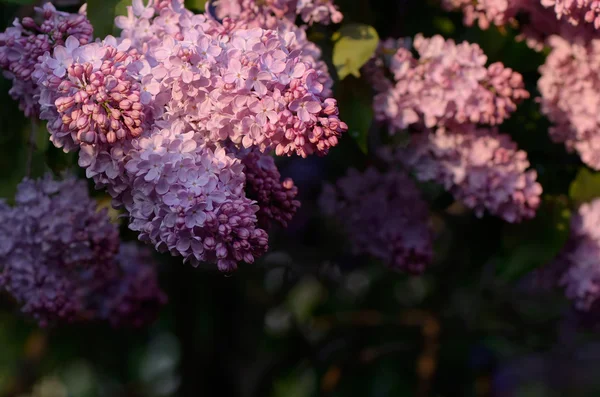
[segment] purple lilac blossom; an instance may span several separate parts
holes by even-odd
[[[51,3],[47,3],[40,7],[35,7],[36,15],[43,20],[39,25],[33,18],[27,17],[21,20],[15,19],[13,25],[0,34],[0,68],[4,70],[4,75],[14,82],[10,93],[13,98],[18,101],[21,109],[27,117],[37,117],[39,112],[39,106],[36,101],[39,91],[36,80],[32,78],[33,73],[39,58],[57,46],[64,45],[68,37],[82,45],[92,41],[92,27],[86,16],[86,5],[82,6],[78,14],[73,14],[57,11]]]
[[[155,270],[151,265],[148,255],[132,255],[136,247],[120,244],[117,225],[111,223],[106,208],[99,211],[96,202],[88,196],[86,183],[71,176],[59,181],[48,175],[39,180],[25,179],[18,185],[14,208],[2,203],[0,210],[2,244],[0,248],[0,287],[8,292],[21,307],[23,312],[31,316],[42,326],[79,321],[107,320],[116,326],[134,325],[139,326],[145,324],[140,318],[152,321],[151,309],[155,314],[167,298],[157,285]],[[102,305],[109,305],[110,310],[99,307],[98,302]],[[118,314],[126,311],[128,315],[117,318]],[[144,284],[144,289],[140,291],[139,284]]]
[[[246,176],[246,193],[249,198],[256,200],[260,208],[257,216],[259,220],[259,224],[268,226],[270,221],[274,221],[286,228],[300,206],[300,202],[295,199],[299,192],[292,179],[288,178],[281,181],[281,176],[273,158],[273,157],[254,151],[242,157],[242,162],[244,166],[244,172]]]
[[[477,216],[482,216],[486,210],[492,214],[512,223],[535,217],[543,187],[536,181],[537,175],[536,170],[528,170],[529,164],[526,153],[518,149],[508,134],[501,134],[494,128],[479,128],[471,124],[467,124],[446,128],[440,128],[436,131],[426,131],[413,135],[410,144],[405,148],[399,149],[395,154],[396,161],[401,162],[414,171],[418,181],[434,181],[444,186],[455,198],[474,210]]]
[[[340,179],[333,185],[329,184],[325,185],[319,203],[324,214],[332,217],[338,222],[349,239],[355,254],[368,254],[380,260],[390,268],[415,273],[421,273],[432,259],[432,234],[428,225],[429,214],[427,204],[420,198],[420,193],[412,180],[404,172],[396,171],[380,172],[374,168],[368,168],[363,174],[352,168],[346,176]]]
[[[304,31],[292,30],[280,32],[258,28],[246,29],[229,20],[220,23],[205,16],[192,14],[178,1],[143,4],[135,0],[126,17],[117,17],[116,24],[123,29],[121,38],[106,37],[103,41],[81,46],[70,40],[43,58],[35,73],[41,87],[42,117],[46,119],[55,145],[67,151],[80,148],[79,163],[100,189],[105,187],[114,199],[113,204],[126,208],[130,219],[130,228],[140,233],[139,238],[151,244],[158,250],[181,256],[196,266],[201,261],[214,262],[222,272],[234,270],[240,260],[250,264],[267,250],[268,236],[258,224],[260,205],[245,195],[246,179],[242,162],[223,149],[232,145],[238,150],[249,149],[285,155],[325,155],[348,127],[339,118],[335,99],[327,97],[331,91],[330,78],[312,64],[319,51],[302,55]],[[87,80],[88,69],[97,85],[82,87],[80,82]],[[286,190],[293,192],[293,185],[285,181]]]

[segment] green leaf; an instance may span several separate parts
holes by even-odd
[[[89,0],[87,3],[87,16],[94,28],[94,37],[103,37],[117,33],[114,23],[115,16],[126,14],[126,7],[131,4],[131,0]]]
[[[207,0],[185,0],[185,2],[186,8],[194,10],[200,12],[204,12],[205,10],[205,6],[207,2]]]
[[[366,154],[368,150],[368,134],[374,115],[372,106],[371,89],[364,81],[355,78],[352,78],[341,81],[336,91],[340,113],[340,117],[349,127],[348,133],[353,138],[360,149]]]
[[[339,79],[342,80],[350,74],[360,78],[360,68],[372,57],[376,50],[379,42],[379,38],[376,30],[372,26],[361,24],[349,24],[344,26],[331,37],[335,41],[333,49],[333,63],[336,68]]]
[[[581,203],[590,201],[595,198],[600,197],[600,173],[591,171],[588,168],[582,167],[578,172],[576,177],[569,187],[569,196],[575,203]]]
[[[547,264],[558,254],[563,247],[569,235],[569,223],[571,214],[566,197],[555,197],[549,196],[544,198],[535,218],[520,224],[507,225],[503,233],[502,244],[502,253],[497,259],[498,264],[497,273],[504,281],[511,281],[516,280],[531,271]]]

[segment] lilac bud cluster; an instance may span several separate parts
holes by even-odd
[[[421,273],[432,259],[432,234],[428,226],[429,214],[427,204],[420,198],[420,193],[412,180],[404,173],[397,171],[380,172],[373,168],[368,168],[363,174],[352,168],[346,176],[340,179],[333,185],[326,184],[319,201],[323,213],[334,218],[342,227],[349,239],[355,254],[368,254],[380,260],[390,268],[415,273]]]
[[[257,214],[260,224],[268,227],[269,221],[274,221],[286,227],[293,217],[300,205],[299,201],[295,199],[298,193],[298,190],[291,178],[287,178],[281,181],[281,176],[273,158],[255,151],[243,156],[242,161],[246,178],[246,193],[249,198],[256,200],[260,208]]]
[[[23,311],[37,320],[42,327],[55,323],[99,319],[108,319],[96,302],[107,302],[116,307],[130,304],[125,300],[164,302],[164,295],[157,286],[154,268],[148,265],[144,278],[150,287],[144,291],[130,290],[128,294],[119,295],[108,291],[123,283],[132,283],[123,276],[120,266],[130,266],[118,260],[127,258],[119,255],[120,243],[116,224],[111,224],[106,210],[98,211],[96,203],[88,196],[86,184],[70,176],[58,182],[48,175],[39,180],[25,179],[18,187],[14,207],[4,204],[0,208],[0,234],[2,242],[0,246],[0,287],[8,292],[21,306]],[[133,269],[129,278],[143,277]],[[160,304],[153,307],[158,310]],[[136,317],[132,310],[132,319]]]
[[[35,97],[39,95],[39,90],[35,81],[32,77],[39,58],[56,47],[64,44],[68,37],[82,45],[92,41],[92,26],[85,16],[86,7],[84,5],[78,14],[71,14],[57,11],[51,3],[46,3],[42,8],[35,8],[36,14],[36,19],[28,17],[14,21],[13,25],[0,35],[0,68],[5,71],[5,76],[13,81],[13,87],[10,92],[13,98],[19,101],[20,107],[28,117],[39,115],[39,106]]]

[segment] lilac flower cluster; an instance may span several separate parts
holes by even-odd
[[[507,134],[498,134],[496,128],[478,128],[470,123],[449,128],[440,128],[433,133],[428,131],[413,135],[411,143],[396,153],[397,160],[414,170],[417,178],[422,181],[435,181],[441,184],[459,200],[474,210],[477,216],[482,216],[485,210],[511,223],[534,217],[536,210],[539,205],[542,188],[536,181],[537,175],[535,170],[527,170],[529,163],[525,152],[517,149],[516,145]]]
[[[348,236],[355,254],[368,254],[380,260],[391,268],[414,273],[421,273],[432,258],[432,234],[428,226],[429,213],[426,203],[421,199],[419,191],[412,180],[404,173],[397,171],[390,171],[382,173],[371,167],[362,173],[354,169],[349,170],[347,175],[337,181],[335,185],[326,184],[319,202],[324,214],[334,217]]]
[[[271,220],[277,222],[286,227],[293,217],[300,205],[299,201],[294,199],[298,195],[298,190],[293,181],[289,177],[280,182],[281,176],[277,168],[273,157],[254,151],[244,156],[242,162],[245,168],[246,182],[246,192],[249,198],[256,200],[260,208],[258,214],[259,224],[267,226]]]
[[[329,24],[330,22],[339,23],[343,20],[343,16],[333,4],[332,0],[217,0],[214,2],[216,18],[223,19],[227,17],[234,19],[246,21],[257,26],[268,28],[273,28],[278,25],[278,20],[285,19],[289,21],[294,22],[299,15],[303,22],[310,24],[314,23]]]
[[[471,26],[476,22],[481,29],[488,29],[490,25],[518,27],[520,32],[516,39],[525,40],[528,46],[538,51],[542,50],[549,36],[557,34],[571,40],[589,39],[597,35],[596,28],[599,20],[597,16],[599,6],[592,0],[565,1],[561,0],[455,0],[442,0],[442,6],[448,10],[463,10],[465,25]],[[527,16],[519,19],[518,16]]]
[[[600,107],[600,97],[598,93],[600,86],[600,75],[597,71],[600,66],[600,39],[594,39],[586,43],[571,43],[561,37],[553,36],[549,40],[552,49],[545,62],[540,68],[541,77],[538,82],[538,88],[541,95],[539,99],[541,110],[554,124],[549,131],[552,139],[557,142],[563,142],[568,150],[575,151],[580,155],[583,162],[595,169],[600,169],[600,121],[598,114]]]
[[[387,55],[387,64],[394,79],[392,84],[380,82],[375,85],[386,89],[376,95],[374,102],[374,108],[377,120],[387,122],[391,132],[401,130],[413,124],[422,123],[427,127],[442,126],[450,122],[459,123],[481,123],[493,125],[501,123],[515,110],[517,103],[530,95],[523,87],[522,76],[499,63],[494,63],[486,67],[487,58],[479,46],[465,42],[457,44],[440,36],[435,36],[429,39],[417,34],[413,46],[419,56],[418,60],[413,56],[408,47],[400,44],[396,50],[390,43],[384,44],[381,52]]]
[[[0,234],[2,243],[0,247],[0,287],[10,293],[21,306],[23,311],[33,317],[43,326],[59,322],[71,322],[81,320],[104,319],[102,305],[107,302],[116,307],[129,304],[126,300],[164,302],[165,297],[154,281],[155,288],[118,295],[109,291],[124,283],[130,283],[126,277],[122,277],[120,266],[131,266],[118,260],[126,258],[117,254],[120,242],[116,225],[110,223],[106,210],[98,211],[96,203],[88,196],[86,184],[70,176],[58,182],[47,175],[39,180],[25,179],[18,187],[14,208],[3,203],[0,209]],[[148,267],[146,278],[147,286],[152,286],[150,280],[156,280],[153,267]],[[129,278],[137,278],[143,275],[131,274]]]
[[[540,201],[541,187],[536,181],[536,171],[525,171],[530,166],[525,152],[519,151],[508,135],[501,134],[493,127],[478,128],[479,124],[496,125],[507,119],[516,108],[516,104],[530,95],[523,87],[522,76],[497,62],[485,67],[487,58],[479,46],[464,42],[458,45],[437,35],[429,40],[419,35],[415,38],[413,46],[419,55],[419,60],[412,56],[407,39],[382,41],[376,56],[366,67],[377,93],[373,103],[377,120],[387,123],[390,132],[410,129],[414,134],[408,147],[402,149],[389,161],[402,163],[413,170],[419,180],[438,182],[480,216],[487,210],[509,222],[516,222],[533,217]],[[387,77],[388,73],[394,77],[393,82]]]
[[[79,150],[79,165],[86,168],[86,175],[111,194],[114,205],[123,207],[129,215],[131,229],[138,232],[140,239],[196,265],[202,261],[215,262],[221,271],[235,270],[239,261],[251,263],[268,249],[268,234],[260,227],[270,218],[286,226],[300,204],[295,199],[297,192],[291,179],[280,183],[277,169],[262,153],[273,151],[278,155],[325,155],[348,126],[339,119],[336,99],[330,98],[332,82],[317,47],[307,41],[305,32],[291,23],[279,23],[276,30],[264,30],[245,21],[227,18],[221,23],[205,15],[193,15],[179,0],[142,2],[135,0],[125,16],[117,17],[115,23],[123,30],[120,38],[109,37],[86,44],[74,37],[69,37],[39,58],[32,75],[39,88],[40,117],[46,121],[54,145],[66,151]],[[301,8],[306,11],[311,7],[307,2]],[[241,153],[252,153],[247,160]]]
[[[39,58],[57,46],[64,45],[67,38],[71,37],[80,44],[85,44],[92,40],[92,26],[85,16],[86,6],[82,7],[78,14],[71,14],[57,11],[51,3],[46,3],[42,8],[34,8],[42,22],[38,24],[33,18],[27,17],[21,21],[15,20],[12,27],[0,34],[0,68],[4,70],[4,76],[13,81],[13,86],[10,92],[11,96],[19,102],[20,107],[28,117],[38,115],[39,109],[36,96],[40,95],[35,79],[31,79]]]
[[[600,198],[588,203],[582,204],[571,220],[570,238],[562,252],[550,266],[550,270],[558,270],[559,277],[558,283],[565,288],[566,296],[573,301],[577,310],[588,311],[596,307],[600,297],[600,229]]]

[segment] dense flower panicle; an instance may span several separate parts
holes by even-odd
[[[130,215],[130,229],[140,232],[139,238],[153,245],[160,251],[168,251],[196,265],[201,261],[215,262],[222,271],[229,271],[237,268],[236,261],[251,263],[267,249],[268,236],[264,230],[256,227],[258,206],[244,195],[245,179],[241,162],[221,148],[211,148],[198,141],[193,131],[185,129],[183,122],[175,122],[168,128],[153,130],[152,134],[134,141],[125,168],[132,189],[120,198]]]
[[[25,179],[18,187],[15,207],[3,206],[0,211],[3,225],[0,253],[1,285],[23,306],[23,311],[30,314],[43,325],[59,320],[70,321],[85,314],[86,280],[109,268],[119,246],[117,226],[110,223],[106,210],[98,211],[96,203],[88,196],[86,184],[71,177],[56,182],[49,176],[37,181]]]
[[[305,31],[289,22],[280,22],[278,30],[251,28],[247,22],[225,19],[222,24],[205,15],[196,15],[185,9],[181,0],[144,3],[137,0],[128,9],[127,16],[118,17],[115,24],[123,30],[120,38],[107,37],[102,41],[81,45],[73,38],[41,58],[34,75],[40,85],[41,117],[47,120],[52,142],[66,151],[79,149],[79,163],[100,189],[105,187],[114,199],[113,203],[128,210],[131,229],[139,232],[140,239],[196,265],[201,261],[215,262],[222,271],[234,270],[240,260],[250,264],[267,249],[268,235],[258,224],[258,217],[269,216],[284,224],[297,207],[294,184],[285,180],[280,191],[257,195],[258,203],[246,196],[244,166],[232,153],[274,150],[277,155],[325,155],[348,127],[339,119],[336,100],[330,97],[332,81],[323,62],[319,61],[320,50],[306,39]],[[270,183],[276,172],[270,169],[257,177],[251,183]]]
[[[105,285],[101,295],[99,316],[115,327],[127,327],[140,328],[153,322],[156,318],[161,307],[167,303],[167,295],[160,289],[156,272],[156,266],[153,262],[151,252],[146,248],[133,243],[122,243],[116,258],[117,265]]]
[[[396,155],[398,160],[414,170],[417,178],[422,181],[435,181],[441,184],[459,200],[474,210],[477,216],[482,216],[485,210],[509,222],[519,222],[524,219],[533,218],[539,205],[542,186],[536,182],[537,174],[535,170],[528,170],[529,164],[526,153],[517,149],[516,145],[508,135],[498,133],[495,128],[478,128],[473,125],[463,125],[450,128],[441,128],[434,132],[427,131],[413,136],[409,146],[398,151]]]
[[[298,195],[298,190],[292,179],[288,178],[281,181],[281,176],[273,158],[273,157],[255,152],[251,152],[242,158],[242,162],[244,166],[244,172],[246,176],[246,193],[249,198],[256,200],[260,209],[257,214],[260,226],[267,227],[270,221],[275,221],[286,227],[293,217],[300,205],[299,201],[294,198]]]
[[[36,18],[42,21],[38,24],[35,19],[29,17],[14,21],[13,25],[0,34],[0,68],[5,71],[4,75],[13,81],[12,97],[20,102],[20,107],[28,117],[37,115],[39,108],[35,105],[39,92],[36,81],[32,80],[32,75],[40,57],[47,52],[51,52],[56,46],[63,45],[68,37],[72,37],[82,44],[88,43],[92,38],[92,27],[85,15],[85,4],[77,15],[57,11],[51,3],[46,3],[42,8],[34,8],[37,14]]]
[[[561,269],[561,274],[558,281],[559,285],[564,286],[566,295],[570,299],[574,301],[574,305],[578,310],[587,311],[597,307],[600,295],[600,198],[588,203],[582,204],[571,220],[570,238],[562,252],[550,267]]]
[[[91,43],[83,46],[71,35],[63,46],[57,46],[52,57],[48,54],[42,57],[34,76],[39,78],[38,83],[42,88],[41,103],[41,117],[48,120],[48,129],[54,144],[67,150],[82,143],[90,144],[105,143],[111,144],[118,140],[140,136],[144,127],[144,121],[146,117],[144,106],[141,102],[141,83],[126,69],[139,58],[129,46],[130,42],[124,39],[121,43],[109,36],[101,43]]]
[[[553,49],[540,69],[541,77],[538,82],[538,88],[541,95],[539,99],[541,110],[554,124],[549,131],[552,139],[557,142],[564,142],[568,150],[574,150],[580,155],[583,162],[596,170],[600,169],[600,119],[598,115],[600,110],[600,50],[600,39],[595,39],[586,44],[580,43],[570,43],[561,37],[553,36],[549,41]]]
[[[426,127],[443,126],[449,123],[480,123],[493,125],[501,123],[516,109],[516,104],[530,95],[524,88],[521,75],[509,68],[505,68],[501,63],[494,63],[486,67],[487,58],[479,46],[465,42],[456,45],[453,40],[445,40],[440,36],[435,36],[429,39],[417,34],[413,46],[420,58],[414,58],[407,46],[398,46],[394,55],[388,56],[387,64],[394,79],[393,86],[375,96],[374,105],[376,119],[388,123],[391,133],[403,129],[410,125],[423,123]],[[384,87],[381,81],[377,86]]]
[[[86,182],[69,177],[57,182],[48,175],[37,181],[26,179],[18,186],[15,208],[4,203],[0,204],[0,236],[2,240],[0,247],[0,287],[10,293],[21,306],[23,311],[37,320],[41,326],[64,322],[106,320],[115,326],[132,325],[136,327],[144,325],[154,318],[158,310],[166,301],[166,297],[157,284],[156,274],[150,257],[131,243],[120,245],[117,226],[111,223],[106,209],[98,211],[96,202],[88,196]]]
[[[244,21],[255,26],[272,29],[277,25],[277,20],[286,19],[292,22],[296,20],[297,16],[300,16],[303,22],[310,24],[314,23],[329,24],[330,22],[339,23],[343,20],[343,16],[331,0],[221,0],[215,0],[209,6],[214,4],[215,10],[215,16],[221,20],[227,17]]]
[[[356,254],[368,254],[380,260],[391,268],[416,273],[422,272],[432,258],[432,234],[428,226],[428,209],[413,181],[404,173],[396,171],[382,173],[373,168],[369,168],[363,174],[352,168],[346,176],[337,181],[335,185],[326,185],[319,201],[323,213],[334,218],[342,227],[343,231],[348,237]]]

